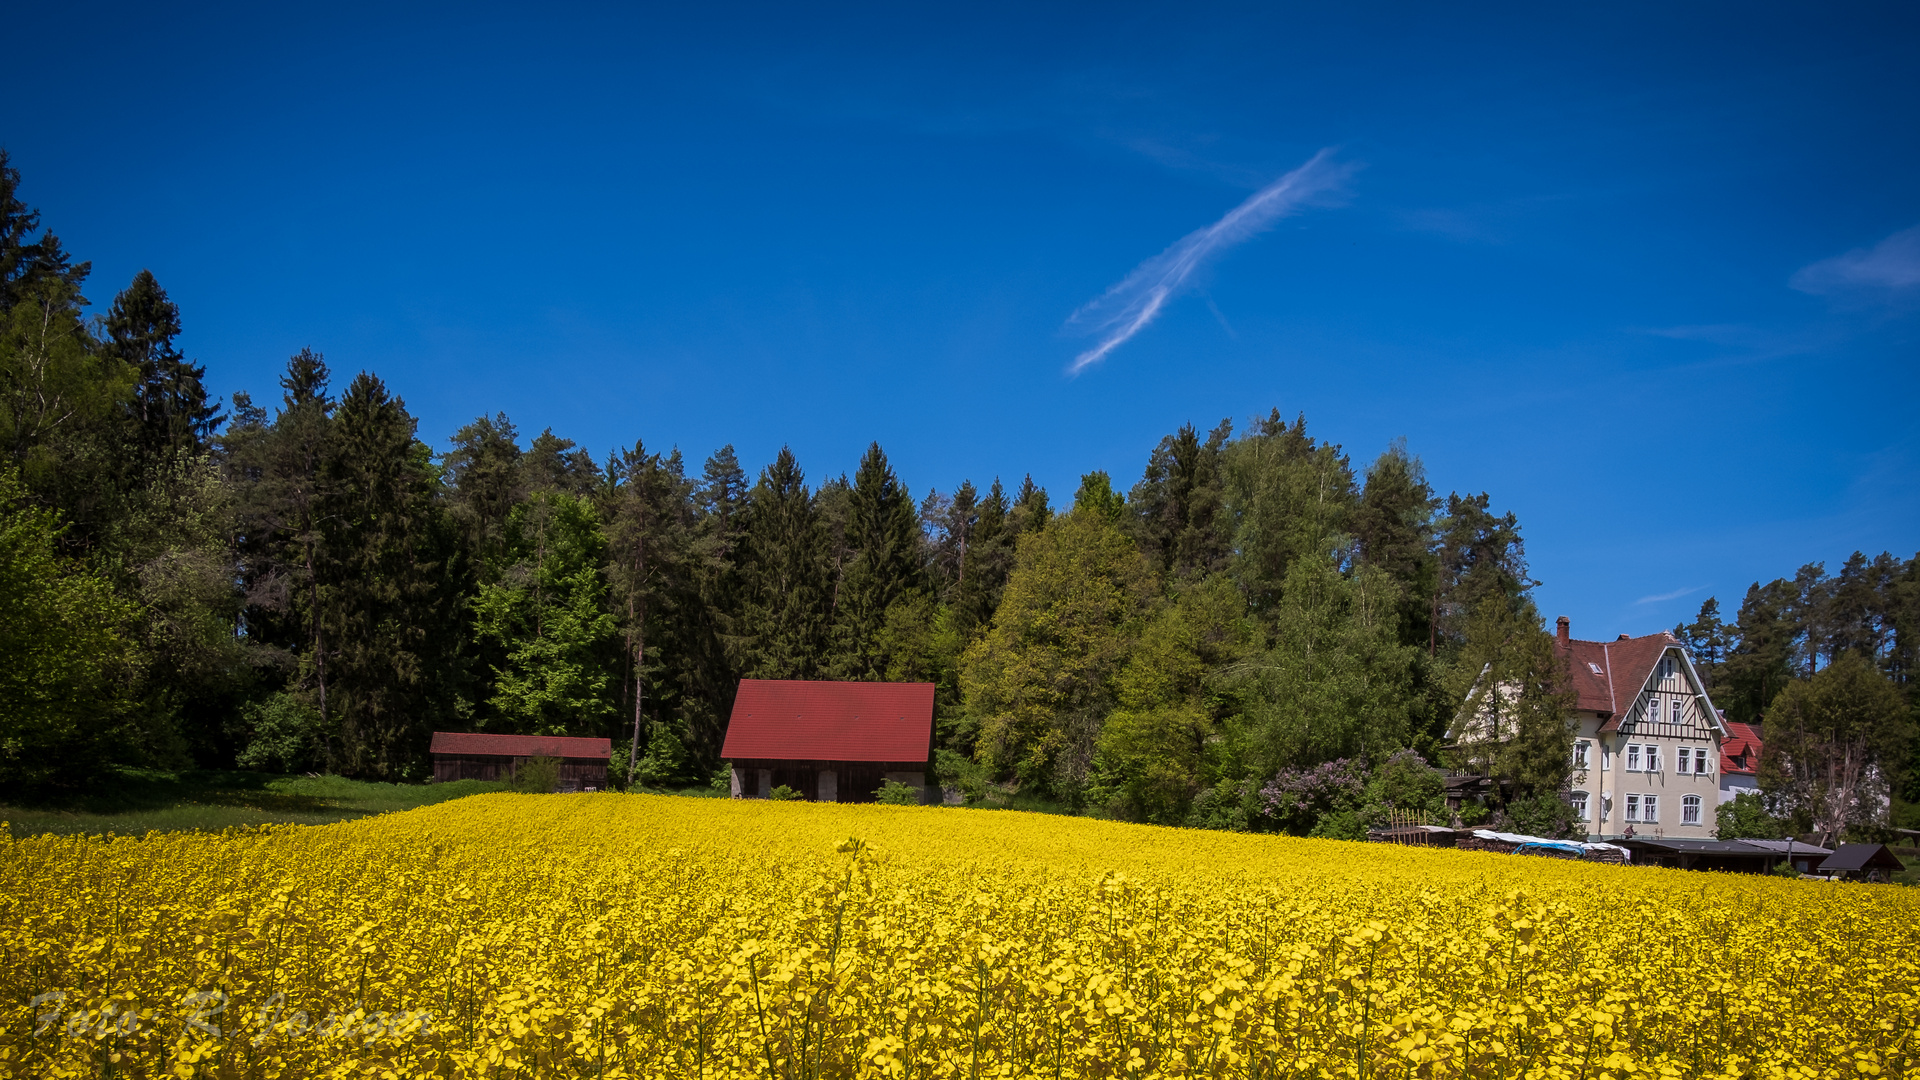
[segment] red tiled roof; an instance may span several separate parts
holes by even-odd
[[[1734,721],[1723,721],[1729,736],[1721,743],[1721,773],[1726,774],[1755,775],[1763,746],[1761,738],[1752,725]],[[1743,764],[1735,765],[1736,758]]]
[[[919,762],[927,759],[930,749],[935,684],[765,680],[742,679],[722,750],[722,758],[886,762]]]
[[[539,755],[559,758],[607,760],[612,754],[611,740],[606,738],[510,735],[477,733],[433,732],[429,754],[529,757]]]
[[[1679,643],[1671,634],[1663,632],[1635,638],[1623,638],[1608,642],[1570,640],[1562,651],[1576,695],[1576,708],[1609,715],[1602,730],[1614,731],[1653,673],[1655,666],[1668,649]]]

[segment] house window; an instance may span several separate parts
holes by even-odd
[[[1573,791],[1570,795],[1570,801],[1577,821],[1589,821],[1589,798],[1587,793],[1582,791]]]
[[[1649,724],[1655,724],[1659,723],[1661,714],[1660,700],[1656,698],[1651,698],[1648,703],[1647,718]]]
[[[1650,772],[1660,772],[1660,765],[1659,746],[1655,744],[1647,744],[1645,748],[1645,771]]]
[[[1658,804],[1657,796],[1650,794],[1643,796],[1642,803],[1643,821],[1650,823],[1657,823],[1659,819],[1657,809]]]
[[[1677,762],[1676,772],[1680,775],[1687,775],[1691,770],[1691,758],[1692,752],[1691,748],[1682,746],[1676,750]]]
[[[1701,821],[1701,809],[1702,803],[1700,797],[1689,795],[1682,798],[1682,825],[1699,825]]]
[[[1641,771],[1641,746],[1637,744],[1627,744],[1626,749],[1626,759],[1625,770],[1630,771]]]
[[[1573,769],[1584,772],[1590,768],[1590,743],[1584,740],[1575,742],[1573,753]]]
[[[1709,771],[1708,748],[1701,748],[1695,751],[1695,775],[1706,775]]]
[[[1641,796],[1629,793],[1625,798],[1625,813],[1624,820],[1631,823],[1639,821]]]

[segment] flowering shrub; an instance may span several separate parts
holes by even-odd
[[[1366,790],[1368,775],[1364,760],[1342,758],[1310,768],[1281,770],[1259,793],[1261,813],[1283,831],[1303,835],[1327,815],[1354,812],[1360,808]]]
[[[497,793],[339,825],[109,839],[53,837],[0,841],[0,1075],[28,1077],[899,1077],[1796,1077],[1913,1075],[1920,1065],[1920,891],[1150,827],[1003,812],[600,794],[555,798]]]

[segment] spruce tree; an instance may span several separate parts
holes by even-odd
[[[684,748],[687,733],[671,730],[669,719],[678,719],[686,710],[668,710],[678,698],[671,681],[659,678],[678,658],[669,657],[664,665],[656,652],[649,679],[649,640],[658,647],[666,636],[672,609],[699,603],[690,574],[695,526],[691,484],[686,479],[677,453],[664,458],[637,443],[609,462],[607,473],[614,483],[609,501],[608,562],[611,595],[622,629],[631,689],[629,770],[636,766],[643,742],[671,741]],[[649,694],[649,682],[661,683],[661,692]],[[653,706],[655,721],[647,723],[646,708]],[[647,738],[659,729],[658,739]]]
[[[1529,576],[1518,520],[1511,512],[1497,517],[1490,510],[1490,497],[1484,492],[1474,496],[1449,495],[1438,529],[1436,580],[1429,609],[1431,622],[1427,644],[1430,656],[1451,657],[1466,641],[1468,624],[1484,602],[1493,597],[1516,611],[1535,584]]]
[[[783,447],[775,461],[764,470],[748,497],[745,511],[746,525],[740,560],[740,613],[735,635],[739,671],[745,677],[772,679],[807,679],[819,676],[827,639],[829,604],[824,530],[802,471],[790,449]]]
[[[142,269],[114,301],[104,321],[106,350],[136,373],[131,410],[136,423],[136,447],[145,458],[154,462],[178,455],[196,456],[206,451],[222,418],[219,407],[209,401],[203,381],[205,368],[187,360],[174,343],[182,328],[178,309],[148,269]]]
[[[847,534],[850,560],[836,599],[833,668],[838,677],[859,680],[885,679],[886,658],[878,640],[892,606],[924,591],[925,577],[919,559],[921,536],[913,502],[876,441],[864,455],[849,491]]]
[[[332,415],[314,513],[320,538],[316,568],[321,626],[329,641],[331,762],[343,774],[393,779],[417,774],[424,762],[428,732],[451,717],[461,674],[458,658],[467,572],[454,529],[442,506],[429,450],[414,437],[415,421],[379,379],[363,371],[349,387]]]
[[[1224,568],[1232,539],[1223,532],[1224,522],[1221,458],[1232,431],[1231,421],[1223,420],[1203,443],[1191,423],[1163,439],[1150,456],[1145,475],[1131,492],[1132,531],[1146,556],[1165,574],[1177,579],[1196,579]]]
[[[1402,590],[1400,638],[1404,644],[1427,646],[1437,568],[1433,552],[1435,541],[1433,515],[1439,504],[1426,480],[1421,462],[1407,453],[1403,440],[1397,441],[1368,468],[1359,501],[1353,510],[1350,523],[1357,561],[1387,573]]]
[[[54,295],[70,298],[77,307],[86,303],[78,294],[91,270],[89,261],[73,265],[57,237],[48,229],[36,241],[31,235],[40,228],[40,213],[19,199],[21,175],[5,149],[0,147],[0,318],[24,301]]]
[[[968,542],[965,546],[957,579],[949,594],[956,630],[965,640],[983,630],[996,609],[1012,566],[1016,534],[1011,525],[1008,501],[1000,480],[996,478],[985,497],[979,500],[973,510]]]

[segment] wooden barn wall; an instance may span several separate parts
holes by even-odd
[[[433,759],[434,778],[438,782],[451,782],[459,780],[497,781],[511,779],[514,769],[531,758],[526,756],[434,754]],[[568,758],[560,760],[559,785],[562,790],[605,789],[607,781],[607,762],[601,759],[587,758]]]

